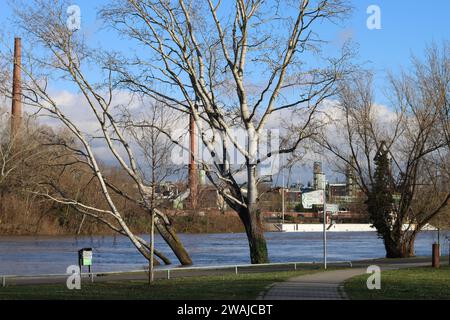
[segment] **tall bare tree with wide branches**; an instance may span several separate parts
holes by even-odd
[[[321,47],[323,43],[315,29],[325,22],[334,22],[344,18],[350,9],[344,0],[261,1],[256,0],[215,1],[211,0],[193,1],[113,0],[100,13],[106,23],[137,43],[140,48],[133,57],[116,58],[116,72],[121,74],[122,84],[133,91],[141,93],[163,103],[166,107],[175,109],[193,116],[201,139],[210,156],[208,161],[198,157],[197,162],[229,206],[236,211],[245,227],[250,249],[251,263],[268,263],[268,253],[262,225],[262,219],[258,206],[259,197],[258,186],[262,177],[260,166],[267,159],[295,151],[300,144],[312,134],[318,111],[322,102],[335,93],[335,84],[344,74],[348,55],[344,50],[333,57],[324,57]],[[263,143],[264,131],[279,117],[290,117],[295,113],[300,114],[297,125],[298,131],[278,147],[273,147],[263,153],[258,147]],[[239,166],[233,163],[231,157],[237,153],[245,159]],[[240,128],[244,138],[236,137],[235,128]]]

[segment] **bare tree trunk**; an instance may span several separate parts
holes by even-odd
[[[386,252],[386,258],[407,258],[415,256],[415,246],[414,246],[417,234],[416,232],[410,232],[410,234],[402,237],[399,235],[394,239],[389,235],[383,236],[384,243]]]
[[[403,257],[402,248],[403,244],[397,241],[392,241],[392,240],[389,236],[385,236],[387,237],[384,237],[384,242],[386,253],[386,258],[401,258]]]
[[[259,210],[255,209],[251,210],[243,209],[239,215],[245,227],[249,245],[251,262],[253,264],[261,264],[269,262],[268,254],[267,245],[261,220]]]
[[[247,208],[243,208],[239,214],[244,225],[248,239],[250,251],[251,263],[254,264],[261,264],[269,262],[267,244],[265,239],[263,226],[260,213],[257,204],[257,196],[256,171],[256,166],[250,165],[248,169],[248,201]]]
[[[4,196],[5,192],[3,188],[0,187],[0,216],[2,215],[5,210],[4,209],[5,204],[4,203]]]
[[[179,239],[176,233],[167,217],[157,210],[155,210],[157,215],[158,215],[155,220],[155,224],[157,229],[159,233],[164,239],[175,254],[182,265],[192,265],[193,263],[188,253]]]
[[[415,255],[415,241],[417,236],[417,232],[413,231],[414,232],[410,232],[410,233],[405,241],[405,244],[403,249],[405,258],[406,257],[414,257]]]
[[[198,176],[196,159],[197,153],[196,128],[196,124],[193,115],[190,115],[190,125],[189,129],[190,135],[190,152],[189,175],[189,186],[190,194],[189,196],[191,208],[195,211],[197,208],[198,186]]]

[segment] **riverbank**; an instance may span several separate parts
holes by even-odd
[[[156,280],[150,287],[146,280],[121,280],[92,283],[88,281],[82,283],[81,290],[71,290],[67,289],[65,282],[59,284],[43,285],[9,286],[5,288],[0,288],[0,300],[118,300],[237,300],[255,300],[267,287],[276,282],[281,282],[296,276],[320,272],[320,266],[306,267],[296,271],[289,271],[262,273],[257,273],[234,275],[234,274],[173,279],[169,280]]]
[[[395,270],[382,271],[381,276],[381,290],[368,290],[366,285],[367,275],[361,275],[350,279],[345,282],[344,287],[345,291],[351,300],[450,300],[450,266],[444,266],[438,269],[430,267],[411,268]]]
[[[31,221],[5,222],[0,220],[0,234],[3,236],[102,236],[111,236],[117,234],[106,226],[96,221],[89,221],[88,217],[80,229],[80,224],[63,222],[60,218],[50,216],[39,221],[29,220]],[[200,215],[188,214],[190,215],[171,216],[172,223],[177,233],[192,234],[223,233],[235,233],[246,232],[242,223],[237,215],[222,215],[218,214],[210,215]],[[149,234],[149,221],[143,217],[128,222],[133,232],[137,234]]]
[[[53,279],[53,283],[37,282],[32,278],[21,284],[10,284],[0,290],[0,300],[101,300],[105,299],[128,300],[251,300],[259,299],[280,300],[305,300],[342,299],[369,300],[392,299],[400,300],[419,299],[450,299],[450,267],[446,266],[436,269],[429,267],[431,260],[427,257],[404,259],[382,259],[352,262],[353,267],[343,265],[332,265],[328,270],[324,270],[321,265],[305,264],[294,265],[294,270],[287,271],[288,265],[278,265],[242,266],[238,274],[222,269],[180,271],[177,275],[173,274],[163,277],[159,276],[150,287],[147,282],[148,274],[144,272],[137,273],[96,274],[93,284],[88,277],[83,278],[80,290],[69,290],[66,285],[67,276]],[[366,268],[374,263],[382,268],[382,290],[368,290],[366,284],[367,279]]]
[[[358,276],[358,279],[363,279],[364,284],[370,275],[366,273],[368,267],[374,265],[378,266],[382,271],[409,268],[421,267],[430,265],[430,257],[416,257],[412,258],[388,259],[377,259],[361,261],[352,261],[352,268],[344,268],[324,273],[318,273],[300,276],[292,278],[287,281],[274,284],[261,298],[265,300],[348,300],[349,297],[344,289],[343,283],[348,280]],[[369,291],[366,285],[360,289]]]

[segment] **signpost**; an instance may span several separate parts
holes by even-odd
[[[91,277],[91,280],[93,280],[92,273],[91,275],[91,270],[92,262],[93,252],[92,248],[84,248],[78,251],[79,266],[80,270],[80,274],[81,274],[82,268],[82,266],[88,266],[88,270]]]
[[[326,211],[331,213],[335,213],[339,212],[339,205],[337,204],[333,204],[327,203],[326,206]]]
[[[327,212],[326,195],[325,190],[318,190],[316,191],[310,192],[302,194],[302,204],[305,209],[311,209],[313,205],[323,205],[323,256],[324,268],[327,269],[327,238],[326,234]]]
[[[282,179],[282,190],[281,188],[282,194],[282,222],[284,225],[285,221],[285,193],[284,195],[285,189],[284,191],[285,185],[285,178],[283,174]]]
[[[322,190],[323,196],[323,256],[324,268],[326,271],[327,267],[327,241],[326,230],[327,214],[326,195],[325,190]]]
[[[302,204],[305,209],[312,209],[313,205],[323,205],[324,201],[323,198],[324,194],[324,190],[317,190],[319,191],[315,191],[302,194]]]

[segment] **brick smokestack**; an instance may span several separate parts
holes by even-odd
[[[189,178],[190,200],[191,208],[193,209],[197,208],[198,183],[198,174],[196,162],[195,158],[197,154],[196,128],[196,124],[193,115],[190,115],[190,124],[189,128],[190,134],[190,155],[189,174]]]
[[[22,77],[21,46],[21,38],[15,38],[14,59],[13,82],[13,96],[12,100],[11,123],[11,135],[13,139],[18,133],[22,124]]]

